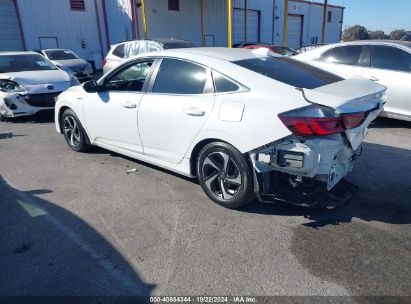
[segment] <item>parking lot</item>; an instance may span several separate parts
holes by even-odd
[[[255,202],[239,211],[224,209],[209,200],[196,182],[110,152],[97,148],[88,153],[75,153],[67,147],[63,137],[55,132],[52,113],[43,113],[33,117],[16,119],[0,124],[0,241],[0,295],[188,295],[410,295],[411,285],[411,123],[380,118],[372,124],[363,152],[349,178],[361,188],[346,206],[329,211],[313,210],[281,204],[271,205]],[[135,172],[125,173],[135,167]]]

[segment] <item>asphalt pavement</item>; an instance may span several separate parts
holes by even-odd
[[[264,204],[255,202],[239,211],[224,209],[208,199],[196,182],[111,152],[97,148],[88,153],[76,153],[68,148],[62,135],[56,133],[52,113],[43,113],[33,117],[14,119],[0,125],[0,296],[23,295],[75,296],[80,295],[250,295],[411,296],[411,123],[380,118],[372,124],[363,151],[348,178],[360,188],[347,205],[332,210],[314,210],[282,204]],[[125,172],[135,168],[134,173]]]

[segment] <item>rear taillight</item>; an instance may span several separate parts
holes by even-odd
[[[364,113],[357,113],[353,114],[347,114],[343,116],[342,117],[343,122],[346,129],[351,129],[357,127],[363,122],[364,118],[365,118]]]
[[[104,58],[103,63],[103,68],[105,66],[107,62],[106,58]]]
[[[364,113],[346,114],[339,116],[331,109],[323,107],[313,106],[308,106],[277,115],[284,124],[294,135],[301,136],[322,136],[342,133],[347,129],[351,129],[359,126],[364,121]]]
[[[303,136],[328,135],[340,133],[344,131],[342,124],[341,118],[326,118],[304,117],[291,117],[283,116],[279,115],[279,117],[292,133],[299,136]]]

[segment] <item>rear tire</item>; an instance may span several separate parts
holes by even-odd
[[[87,135],[84,130],[76,114],[70,109],[66,109],[61,118],[61,127],[64,134],[65,139],[67,143],[71,149],[77,152],[83,152],[90,148],[89,141]]]
[[[211,200],[227,208],[235,209],[243,206],[250,202],[254,197],[252,172],[249,164],[243,155],[235,147],[223,142],[215,142],[207,145],[200,151],[197,161],[197,174],[199,182],[203,190]]]

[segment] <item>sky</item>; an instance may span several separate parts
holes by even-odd
[[[411,0],[329,0],[329,4],[341,5],[346,7],[344,14],[344,23],[343,28],[357,24],[365,26],[368,30],[382,30],[388,33],[395,29],[404,29],[411,32]],[[323,2],[323,0],[318,0],[315,2]]]

